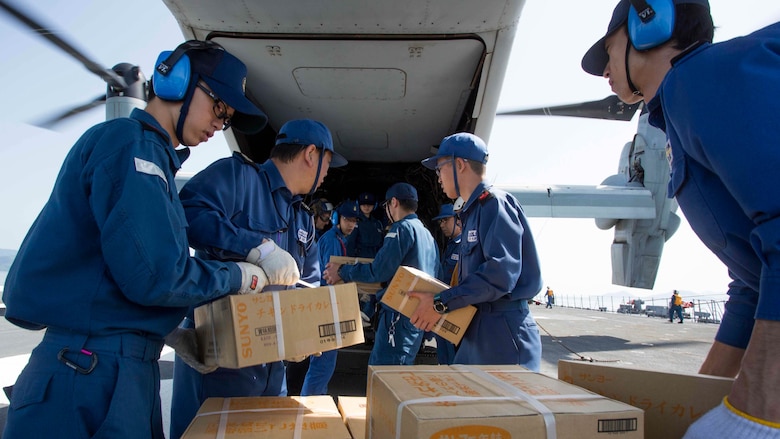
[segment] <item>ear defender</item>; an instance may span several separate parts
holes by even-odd
[[[658,46],[670,40],[673,32],[675,21],[675,9],[673,0],[630,0],[631,5],[628,16],[628,32],[629,38],[633,46],[638,50],[647,50]]]
[[[158,56],[153,77],[153,87],[155,95],[165,100],[174,101],[178,101],[184,99],[191,77],[191,65],[190,60],[186,53],[192,50],[200,50],[215,49],[224,50],[219,44],[209,41],[190,40],[181,44],[173,51],[164,51]]]
[[[152,82],[155,95],[164,100],[173,101],[179,101],[183,99],[187,90],[190,81],[191,73],[190,62],[189,57],[185,54],[181,54],[178,60],[174,60],[172,65],[168,64],[174,52],[170,51],[164,51],[159,56],[157,60]]]

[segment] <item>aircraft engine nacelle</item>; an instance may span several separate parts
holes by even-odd
[[[611,249],[612,279],[613,284],[639,288],[652,289],[656,278],[665,242],[677,231],[681,220],[675,213],[678,207],[675,199],[667,197],[667,186],[670,174],[665,152],[666,136],[662,131],[649,125],[646,114],[641,114],[639,121],[638,132],[632,142],[627,143],[622,151],[618,174],[606,179],[603,184],[617,186],[638,186],[643,187],[652,193],[656,209],[655,219],[596,219],[597,226],[603,230],[615,226],[615,235]]]

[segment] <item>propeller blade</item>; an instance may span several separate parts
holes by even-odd
[[[33,125],[48,129],[50,129],[58,123],[66,119],[86,111],[97,106],[103,105],[106,100],[106,95],[101,95],[87,103],[73,108],[58,115],[40,122],[33,123]]]
[[[584,102],[582,103],[532,109],[500,112],[496,115],[547,115],[592,118],[612,120],[630,121],[633,117],[636,111],[642,106],[642,102],[634,104],[627,104],[622,102],[615,94],[601,100]]]
[[[120,91],[125,89],[127,85],[123,78],[116,74],[113,70],[104,68],[100,65],[87,57],[73,46],[56,35],[46,27],[9,4],[4,0],[0,0],[0,7],[20,21],[83,64],[87,69],[100,77],[112,87]]]

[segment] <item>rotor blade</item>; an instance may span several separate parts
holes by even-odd
[[[10,5],[4,0],[0,0],[0,7],[39,34],[79,61],[90,71],[98,75],[108,84],[118,90],[124,90],[127,86],[123,78],[116,74],[113,70],[104,68],[90,59],[70,44],[63,40],[41,24],[14,7]]]
[[[613,120],[630,121],[633,117],[636,111],[642,106],[642,102],[634,104],[627,104],[621,101],[615,94],[604,99],[596,101],[590,101],[582,103],[522,110],[502,112],[497,113],[497,115],[544,115],[563,116],[580,117]]]
[[[87,103],[71,109],[56,116],[40,122],[33,123],[33,125],[45,128],[50,129],[59,122],[88,110],[97,106],[104,104],[106,100],[106,95],[101,95]]]

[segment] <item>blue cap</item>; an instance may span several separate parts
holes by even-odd
[[[396,183],[389,188],[386,193],[386,200],[390,200],[392,198],[396,198],[400,200],[411,200],[418,201],[417,190],[411,185],[407,183]]]
[[[439,215],[433,218],[434,221],[436,221],[447,218],[453,217],[455,216],[454,212],[454,208],[452,204],[442,204],[440,210]]]
[[[581,65],[584,71],[595,76],[602,76],[607,63],[609,59],[605,46],[605,39],[611,35],[628,21],[628,14],[631,6],[629,0],[621,0],[614,9],[606,34],[591,47],[582,58]],[[674,5],[681,4],[698,4],[704,6],[709,10],[709,5],[708,0],[672,0]]]
[[[439,159],[446,157],[457,157],[475,161],[484,164],[488,162],[488,154],[487,147],[483,140],[474,134],[464,132],[454,134],[444,138],[439,147],[438,152],[435,156],[422,160],[421,164],[429,169],[435,169]]]
[[[359,194],[358,200],[358,204],[361,205],[373,205],[375,202],[375,198],[373,194],[366,192]]]
[[[286,144],[290,144],[307,146],[313,144],[317,147],[324,150],[331,151],[332,155],[331,160],[330,167],[334,168],[343,166],[347,164],[347,160],[342,156],[335,152],[331,134],[327,127],[321,122],[309,119],[290,120],[282,126],[276,137],[275,145]]]
[[[216,48],[204,50],[192,50],[187,52],[187,56],[190,58],[191,68],[209,87],[214,94],[235,110],[234,114],[231,118],[232,127],[238,131],[250,134],[257,133],[265,127],[268,119],[266,115],[245,96],[247,69],[243,62],[225,50]]]
[[[338,207],[337,213],[342,217],[347,218],[358,218],[358,207],[356,203],[351,201],[346,201]]]

